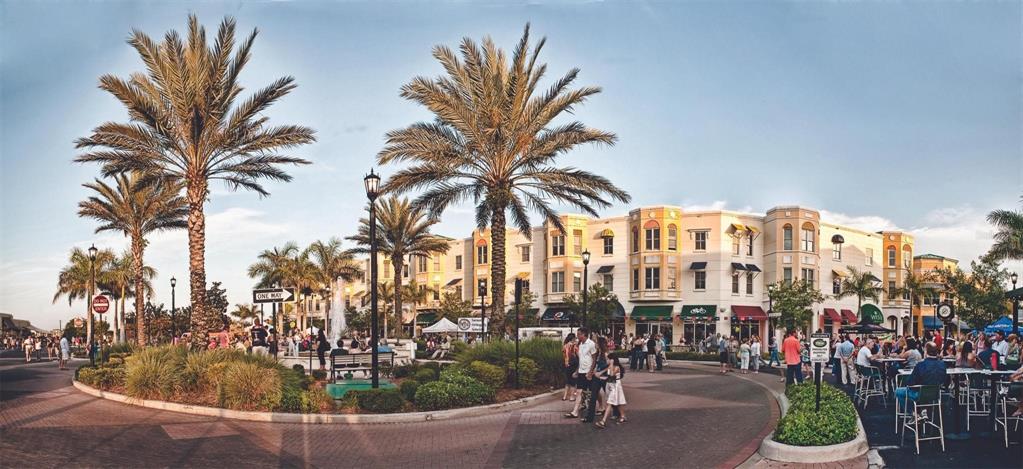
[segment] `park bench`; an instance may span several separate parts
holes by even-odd
[[[372,353],[357,353],[355,354],[337,354],[331,355],[331,381],[336,382],[338,373],[343,377],[346,372],[361,371],[367,371],[371,370],[372,364]],[[378,368],[385,371],[392,369],[395,361],[395,352],[378,352]]]

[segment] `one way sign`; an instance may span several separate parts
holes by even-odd
[[[266,289],[253,289],[253,302],[258,304],[263,303],[269,303],[292,302],[295,298],[295,289],[291,288],[270,288]]]

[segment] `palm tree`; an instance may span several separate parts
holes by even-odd
[[[412,304],[413,328],[413,337],[416,331],[418,306],[429,301],[434,294],[435,290],[427,285],[421,285],[413,279],[410,283],[403,288],[403,299],[408,301]]]
[[[98,193],[79,203],[79,216],[96,219],[102,223],[95,232],[118,231],[129,237],[133,263],[135,292],[144,291],[144,268],[143,257],[147,235],[158,231],[188,228],[186,220],[188,212],[185,200],[180,196],[181,186],[175,182],[160,180],[145,181],[135,172],[128,174],[118,174],[113,176],[116,182],[115,188],[97,179],[84,186]],[[146,345],[144,321],[137,321],[137,339],[140,346]],[[142,311],[144,303],[142,295],[135,295],[135,310]]]
[[[998,230],[994,236],[994,243],[990,249],[989,254],[997,258],[1015,260],[1023,259],[1023,212],[1007,210],[994,210],[988,214],[987,221],[995,226]]]
[[[841,280],[840,293],[834,295],[835,300],[853,296],[857,297],[858,303],[857,314],[862,321],[862,304],[864,299],[870,299],[877,303],[880,299],[881,295],[885,292],[884,288],[880,285],[880,280],[868,271],[861,271],[851,266],[847,268],[849,274]]]
[[[334,287],[336,281],[339,277],[349,283],[363,274],[363,269],[355,259],[352,251],[342,249],[340,238],[331,238],[326,243],[318,240],[311,244],[306,250],[307,255],[311,258],[315,268],[315,275],[319,294],[328,300],[325,311],[330,312],[330,289]]]
[[[391,283],[382,282],[378,284],[378,292],[379,298],[383,303],[384,307],[382,309],[381,315],[384,321],[383,328],[383,339],[387,339],[388,323],[388,319],[394,310],[392,306],[398,300],[395,294],[395,285]]]
[[[402,292],[402,276],[405,260],[414,256],[429,257],[447,252],[449,245],[447,239],[430,233],[431,227],[437,223],[437,219],[427,217],[423,209],[412,206],[408,199],[402,199],[392,196],[382,200],[377,200],[377,250],[389,259],[393,268],[394,289]],[[359,233],[348,238],[359,244],[351,251],[359,253],[368,253],[370,245],[369,228],[369,221],[364,218],[360,220]],[[393,295],[395,313],[400,316],[402,309],[402,295]]]
[[[258,261],[248,267],[248,276],[257,280],[256,288],[267,288],[279,286],[293,286],[288,283],[293,261],[299,255],[299,247],[293,242],[287,242],[281,248],[275,247],[261,252],[257,257]],[[284,311],[278,311],[274,318],[278,329],[282,331],[283,323],[281,319]]]
[[[86,308],[85,315],[87,319],[87,340],[91,343],[93,331],[93,318],[89,306],[90,293],[93,293],[93,280],[99,281],[116,257],[112,250],[106,249],[101,249],[97,251],[94,265],[88,253],[79,248],[75,247],[70,252],[68,265],[61,269],[58,275],[57,290],[52,299],[52,303],[56,303],[62,296],[67,296],[69,308],[75,300],[86,300]]]
[[[250,319],[258,318],[259,314],[257,310],[254,305],[236,304],[235,306],[235,310],[229,313],[231,315],[235,317],[240,322]]]
[[[135,294],[136,288],[133,284],[135,273],[133,256],[130,251],[126,251],[112,261],[107,270],[103,272],[97,283],[112,292],[115,299],[115,313],[114,324],[118,323],[118,313],[120,317],[120,330],[121,336],[119,340],[127,340],[125,312],[126,312],[126,298],[131,297],[138,297]],[[156,270],[150,266],[143,266],[143,293],[142,297],[153,292],[152,281],[156,276]],[[120,307],[116,307],[119,299]]]
[[[236,101],[242,91],[238,76],[250,58],[250,53],[257,31],[246,37],[235,52],[235,21],[228,16],[220,23],[215,41],[208,45],[205,31],[195,15],[189,15],[187,44],[176,31],[167,32],[163,43],[157,43],[142,31],[134,30],[127,42],[139,53],[147,72],[133,74],[127,79],[106,75],[100,77],[100,88],[113,94],[129,111],[129,123],[101,123],[90,136],[76,140],[76,147],[87,150],[75,161],[101,163],[104,176],[137,170],[149,178],[175,181],[183,184],[188,205],[188,234],[193,346],[204,345],[208,331],[220,318],[206,307],[205,242],[205,222],[204,205],[210,198],[210,181],[221,180],[231,189],[245,188],[264,196],[269,195],[259,180],[288,181],[292,178],[280,166],[306,164],[306,160],[280,153],[315,141],[313,129],[293,125],[269,126],[266,109],[296,87],[293,77],[281,78],[241,102]]]
[[[922,302],[922,298],[932,296],[938,292],[938,290],[928,285],[935,283],[935,276],[929,272],[925,272],[920,275],[916,275],[912,269],[907,267],[905,270],[902,286],[889,293],[891,295],[904,295],[910,299],[910,310],[912,315],[913,307],[917,306],[921,308],[921,313],[914,322],[914,329],[923,327]]]
[[[377,156],[379,163],[405,162],[412,164],[395,173],[382,189],[398,194],[424,189],[414,204],[425,208],[432,219],[437,217],[450,205],[471,199],[476,206],[476,221],[479,228],[491,227],[493,311],[504,311],[506,217],[509,212],[513,223],[526,238],[530,236],[529,210],[538,212],[546,222],[564,231],[565,229],[551,203],[563,203],[597,217],[597,208],[608,208],[613,201],[628,202],[631,197],[604,177],[577,168],[556,166],[556,158],[583,144],[613,145],[617,137],[612,133],[588,127],[577,121],[552,124],[563,113],[570,113],[601,89],[597,87],[570,88],[579,73],[574,68],[543,92],[535,92],[547,65],[536,63],[545,38],[530,51],[528,24],[508,63],[506,55],[487,37],[481,46],[469,38],[463,39],[460,49],[462,60],[448,47],[436,46],[432,53],[448,73],[438,78],[417,77],[402,87],[401,96],[422,105],[434,113],[435,121],[418,123],[388,133],[386,146]]]

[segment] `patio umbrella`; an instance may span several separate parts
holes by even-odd
[[[1012,331],[1012,321],[1008,316],[1003,316],[989,325],[984,329],[985,333],[992,333],[1000,331],[1007,334]]]

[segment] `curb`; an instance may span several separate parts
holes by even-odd
[[[561,390],[554,391],[506,402],[481,406],[426,412],[417,412],[397,414],[304,414],[273,412],[243,411],[154,400],[138,399],[115,393],[96,389],[73,379],[72,385],[79,390],[95,397],[129,405],[188,414],[224,418],[247,421],[281,423],[340,424],[363,424],[410,423],[473,417],[505,412],[548,400],[552,400]]]

